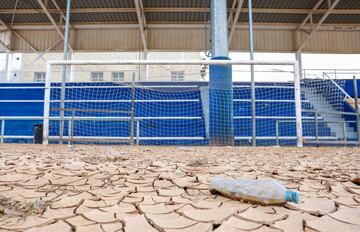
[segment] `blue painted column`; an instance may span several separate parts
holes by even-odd
[[[219,146],[234,146],[234,130],[233,107],[232,69],[231,65],[210,65],[210,72],[209,95],[209,115],[210,119],[209,128],[209,141],[210,145]],[[227,0],[211,0],[211,7],[212,49],[212,60],[229,60],[228,55],[228,36],[227,13]]]

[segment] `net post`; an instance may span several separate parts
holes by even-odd
[[[355,108],[357,115],[356,114],[357,128],[358,145],[359,147],[360,145],[360,122],[359,107],[358,90],[358,88],[356,76],[353,76],[354,95],[355,104]]]
[[[60,113],[60,118],[59,125],[60,129],[59,134],[59,144],[63,144],[64,127],[65,121],[64,123],[65,109],[65,91],[67,72],[67,65],[63,65],[61,88],[61,92]],[[68,42],[69,38],[70,23],[71,5],[71,0],[67,0],[66,9],[66,16],[65,25],[64,40],[63,59],[68,61],[68,50],[69,46]]]
[[[136,92],[135,85],[135,73],[133,73],[132,80],[131,97],[132,97],[131,104],[131,113],[130,130],[130,145],[134,145],[134,139],[135,121],[135,96]]]
[[[209,141],[210,145],[217,146],[234,146],[235,143],[234,138],[234,124],[233,101],[232,73],[232,67],[229,65],[210,65],[209,103],[209,116],[210,120],[209,129]],[[230,59],[225,57],[217,57],[212,60],[217,60]]]
[[[75,115],[76,111],[74,110],[72,110],[72,116],[68,123],[68,145],[71,146],[73,142],[73,132],[75,120]]]
[[[297,60],[294,64],[294,82],[295,104],[296,124],[297,143],[297,147],[303,147],[303,139],[302,120],[302,114],[301,95],[301,88],[300,75],[299,64]]]
[[[346,133],[347,135],[346,126],[346,122],[345,119],[342,123],[343,129],[343,140],[346,144],[347,140],[347,136]]]
[[[234,146],[234,130],[233,107],[232,65],[215,65],[210,65],[209,99],[209,144],[216,146]],[[211,41],[212,49],[212,60],[230,60],[228,57],[229,53],[228,38],[227,11],[227,0],[211,0],[211,21],[212,43]]]
[[[318,125],[318,112],[316,111],[315,110],[314,115],[315,129],[315,133],[316,145],[319,145],[319,140]]]
[[[256,91],[255,80],[254,65],[251,65],[251,103],[252,121],[252,146],[255,147],[256,147],[257,142],[256,139],[256,132],[257,134],[256,126],[257,122],[256,121]]]
[[[136,125],[136,145],[139,146],[140,144],[140,122],[141,121],[137,120]]]
[[[71,131],[72,123],[72,119],[68,121],[68,140],[67,138],[68,142],[68,146],[71,146]]]
[[[276,120],[276,146],[279,147],[280,146],[279,139],[279,122],[280,121]]]
[[[50,108],[50,104],[51,84],[51,64],[49,63],[47,63],[46,68],[46,76],[45,85],[44,102],[44,106],[43,125],[43,143],[44,145],[48,145],[49,141],[49,124]]]
[[[0,142],[1,144],[4,143],[4,139],[5,129],[5,119],[2,119],[1,122],[1,137]]]
[[[251,102],[252,122],[252,146],[256,147],[256,126],[257,122],[256,121],[256,99],[255,74],[254,65],[250,65],[251,71]],[[249,31],[249,42],[250,58],[253,62],[254,58],[254,38],[253,21],[252,4],[252,0],[248,0],[248,11]]]
[[[64,125],[65,109],[65,96],[66,78],[67,74],[66,73],[67,67],[68,66],[64,65],[62,73],[61,89],[60,106],[60,112],[59,131],[59,144],[63,144]]]

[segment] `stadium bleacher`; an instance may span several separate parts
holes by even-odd
[[[207,83],[186,83],[189,87],[183,87],[184,83],[178,83],[173,86],[167,86],[163,83],[143,83],[136,89],[135,100],[135,118],[139,119],[140,144],[168,145],[191,144],[207,144],[205,116],[200,88],[207,85]],[[294,89],[289,83],[257,83],[256,95],[257,99],[256,105],[257,125],[257,135],[262,145],[274,145],[276,134],[276,124],[278,124],[278,136],[284,144],[296,143]],[[6,120],[6,125],[4,133],[6,142],[32,142],[34,124],[42,124],[44,87],[42,84],[29,83],[25,84],[0,84],[0,117],[40,117],[33,120],[29,119],[23,120]],[[121,86],[103,82],[100,86],[93,83],[78,83],[67,87],[72,88],[72,94],[66,96],[65,109],[83,109],[84,111],[76,112],[76,117],[121,117],[128,118],[132,102],[131,87]],[[234,83],[234,103],[235,137],[238,144],[248,144],[251,137],[251,120],[250,83]],[[73,126],[75,132],[74,136],[117,137],[127,137],[130,133],[130,121],[76,121]],[[309,113],[303,112],[303,119],[304,137],[315,137],[313,116]],[[319,116],[319,136],[328,137],[332,136],[331,131]],[[52,136],[56,136],[60,124],[56,121],[51,123],[52,129]],[[311,103],[302,95],[303,109],[312,109]],[[120,112],[85,112],[90,109],[101,110],[112,109]],[[60,108],[59,99],[53,98],[52,108]],[[52,109],[51,116],[58,117],[60,112]],[[68,122],[66,122],[64,134],[68,134]],[[72,111],[67,111],[64,116],[71,117]],[[55,92],[60,91],[60,88],[55,88],[53,97],[58,96]]]

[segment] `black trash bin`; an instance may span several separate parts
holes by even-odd
[[[43,140],[43,124],[35,124],[34,127],[34,144],[42,144]]]

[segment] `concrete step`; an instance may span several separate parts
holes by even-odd
[[[310,88],[306,88],[308,89],[305,89],[305,94],[306,98],[310,101],[310,103],[314,108],[316,110],[320,112],[331,111],[329,112],[333,111],[336,112],[337,110],[333,108],[331,104],[326,100],[324,96],[315,89]],[[331,130],[331,134],[339,138],[343,138],[344,134],[343,130],[344,130],[342,123],[335,123],[344,121],[344,118],[339,114],[340,115],[334,114],[326,114],[324,113],[319,115],[323,118],[326,125]],[[346,138],[349,139],[355,139],[357,138],[357,134],[352,127],[351,128],[347,122],[345,127],[346,133]]]
[[[348,132],[347,135],[347,139],[357,139],[357,132]]]

